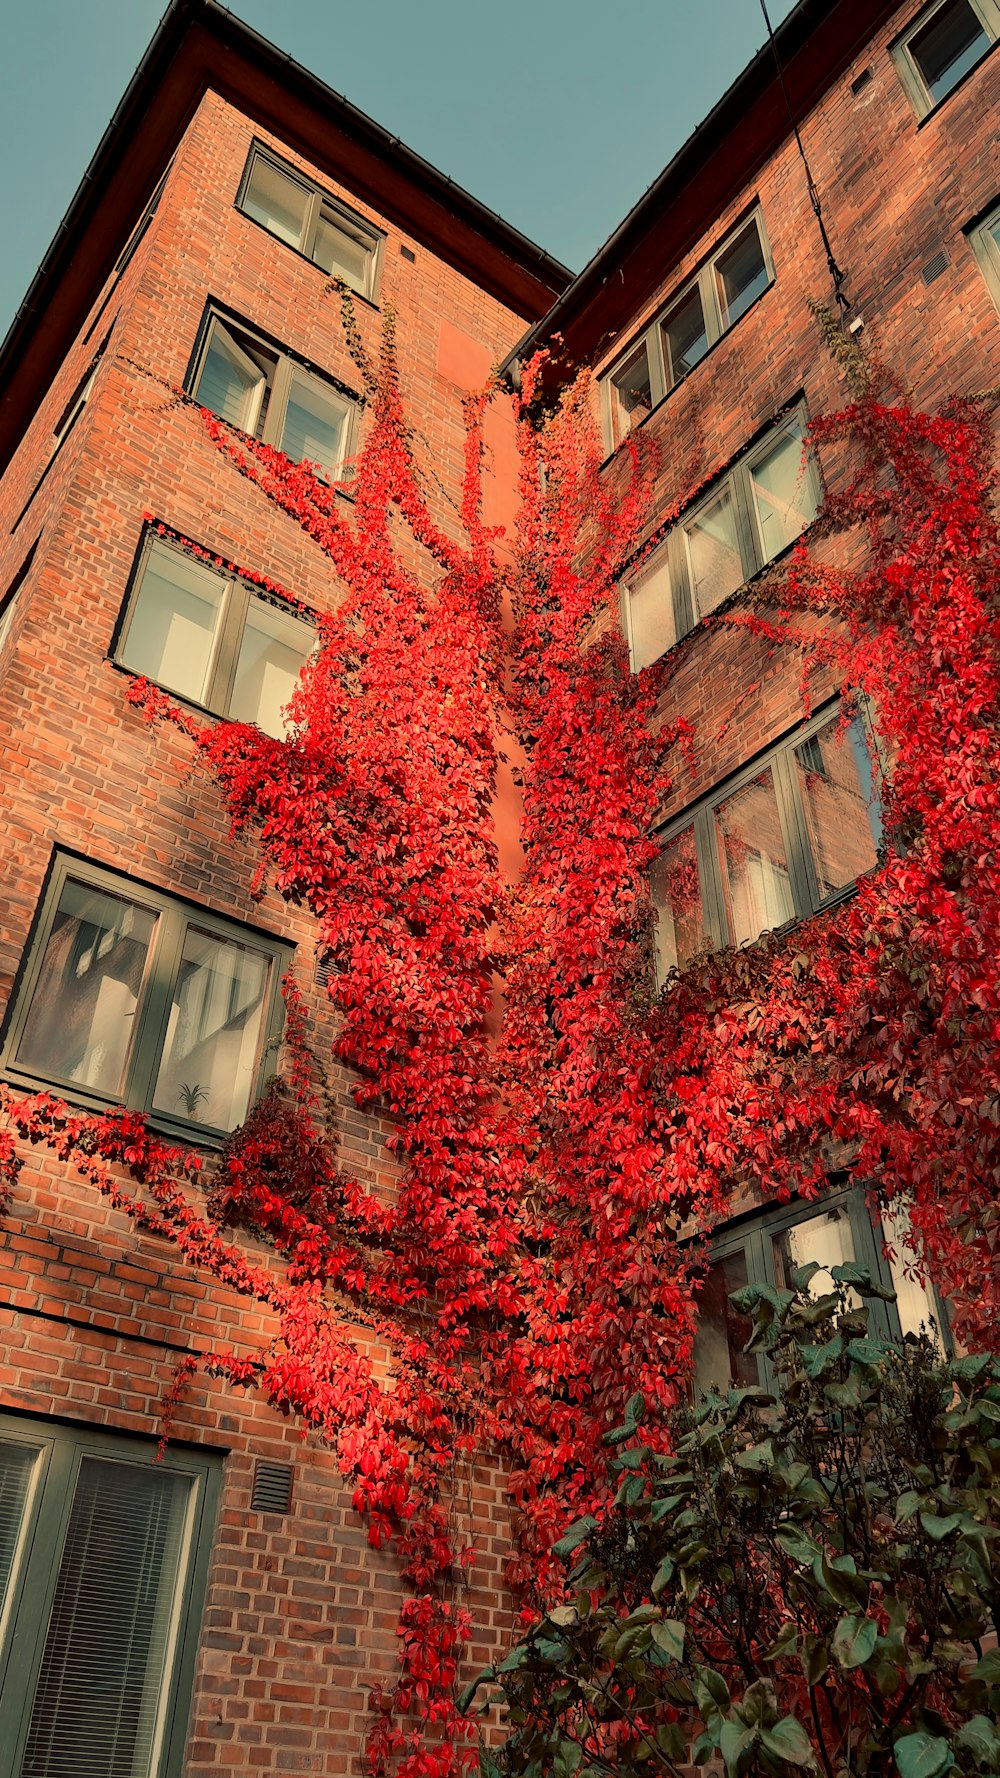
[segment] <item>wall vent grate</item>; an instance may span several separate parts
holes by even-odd
[[[851,83],[851,91],[854,96],[859,95],[872,80],[872,71],[870,67],[866,67]]]
[[[293,1471],[291,1466],[258,1460],[255,1465],[251,1498],[251,1511],[285,1514],[289,1511],[291,1503]]]
[[[946,252],[943,248],[938,250],[921,268],[921,276],[925,285],[929,285],[943,273],[950,262]]]

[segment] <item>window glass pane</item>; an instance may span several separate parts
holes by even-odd
[[[749,463],[750,485],[761,536],[763,561],[770,561],[798,537],[817,514],[811,482],[803,456],[804,435],[799,425],[785,430]]]
[[[706,936],[694,828],[689,826],[666,845],[652,866],[651,889],[656,918],[655,937],[658,979],[662,981],[673,966],[681,967],[706,943]]]
[[[619,441],[651,411],[653,404],[651,383],[646,344],[642,343],[611,378],[615,441]]]
[[[69,878],[63,887],[16,1057],[19,1065],[81,1084],[116,1097],[121,1095],[148,952],[157,918],[152,912],[88,884]]]
[[[315,465],[326,479],[333,480],[339,473],[345,452],[350,408],[345,400],[307,377],[293,373],[279,443],[280,448],[294,461],[307,461]]]
[[[740,551],[735,507],[730,489],[726,486],[683,526],[687,540],[692,592],[697,616],[705,615],[741,586],[745,578]]]
[[[880,808],[873,794],[870,762],[861,720],[855,719],[844,732],[836,716],[795,750],[796,769],[819,892],[823,899],[875,866],[881,829]]]
[[[633,671],[637,671],[656,660],[677,640],[673,599],[666,550],[661,550],[651,563],[645,565],[626,588]]]
[[[857,1259],[847,1205],[841,1205],[809,1216],[773,1236],[775,1274],[779,1288],[791,1288],[791,1272],[814,1261],[822,1268],[814,1274],[809,1286],[809,1294],[815,1299],[834,1288],[829,1268]],[[849,1292],[849,1300],[856,1306],[859,1300],[854,1292]]]
[[[737,944],[749,942],[765,931],[780,925],[794,914],[788,867],[772,773],[769,767],[717,808],[715,818],[731,940]]]
[[[301,243],[309,194],[303,187],[259,154],[255,159],[242,206],[245,212],[287,243],[299,248]]]
[[[722,1390],[758,1384],[759,1376],[756,1356],[742,1352],[753,1330],[752,1316],[739,1314],[728,1300],[729,1296],[749,1282],[745,1249],[711,1263],[697,1301],[698,1322],[694,1345],[695,1388],[702,1394],[714,1387]]]
[[[370,244],[354,236],[325,211],[320,217],[311,257],[327,273],[343,277],[347,283],[363,293],[366,289],[369,262],[371,255]]]
[[[5,1628],[10,1604],[9,1589],[24,1529],[26,1512],[41,1449],[19,1441],[0,1441],[0,1636]]]
[[[228,584],[224,577],[179,551],[156,540],[151,546],[134,603],[121,658],[124,665],[197,702],[206,702],[213,656]]]
[[[315,642],[315,633],[309,624],[258,599],[251,598],[238,659],[228,714],[236,720],[256,723],[269,734],[280,738],[286,731],[281,709],[288,702],[302,666],[311,653]]]
[[[940,100],[985,53],[991,42],[979,18],[967,0],[950,0],[930,21],[909,40],[910,52],[934,102]]]
[[[902,1334],[918,1333],[922,1328],[933,1337],[940,1337],[938,1309],[931,1291],[913,1274],[914,1252],[905,1242],[911,1227],[906,1205],[897,1201],[890,1211],[882,1208],[880,1215],[884,1237],[889,1250],[889,1263]]]
[[[266,956],[241,944],[203,932],[192,926],[187,931],[181,960],[173,990],[168,1023],[153,1101],[155,1109],[229,1131],[246,1116],[258,1057],[269,968]]]
[[[193,1492],[191,1479],[147,1462],[141,1465],[82,1457],[36,1686],[20,1778],[146,1778],[152,1769],[164,1687],[175,1651],[184,1561]]]
[[[671,384],[675,384],[697,363],[707,350],[708,342],[700,292],[695,289],[668,313],[662,324],[667,350]]]
[[[212,323],[209,342],[194,394],[198,402],[229,422],[250,433],[257,427],[268,379],[260,364],[240,346],[224,326],[217,321]]]
[[[732,326],[770,282],[756,220],[749,221],[714,264],[724,327]]]

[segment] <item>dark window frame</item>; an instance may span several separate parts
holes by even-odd
[[[22,1516],[0,1656],[0,1775],[11,1778],[20,1768],[71,1509],[76,1478],[85,1457],[148,1467],[157,1451],[154,1441],[87,1425],[16,1414],[0,1408],[0,1440],[41,1448]],[[184,1446],[172,1441],[159,1455],[163,1467],[191,1477],[190,1526],[184,1568],[175,1593],[178,1628],[176,1650],[157,1703],[162,1735],[150,1778],[181,1778],[214,1535],[218,1516],[223,1466],[222,1453]]]
[[[310,248],[314,246],[320,223],[324,220],[362,246],[367,253],[365,282],[362,287],[345,277],[354,294],[376,307],[385,239],[384,232],[353,211],[349,206],[284,159],[266,143],[255,138],[251,145],[235,199],[235,206],[246,219],[329,277],[334,276],[320,265]],[[244,208],[257,161],[263,161],[301,188],[307,200],[301,243],[296,247]]]
[[[162,531],[157,520],[145,522],[114,630],[107,657],[116,667],[133,676],[146,678],[190,708],[224,720],[245,720],[228,715],[241,645],[253,601],[270,606],[312,629],[318,642],[315,614],[271,594],[231,564],[217,562],[211,549],[191,548],[168,527]],[[158,545],[177,552],[217,576],[227,587],[206,700],[200,701],[126,662],[123,656],[152,550]]]
[[[200,1146],[220,1146],[231,1132],[218,1125],[152,1107],[167,1032],[173,989],[179,973],[186,933],[190,927],[257,951],[267,959],[268,975],[247,1113],[260,1096],[268,1071],[267,1062],[281,1043],[284,1010],[279,984],[293,961],[294,947],[289,941],[214,912],[198,904],[61,849],[54,850],[0,1035],[0,1071],[5,1079],[22,1090],[56,1091],[68,1100],[102,1113],[121,1105],[140,1113],[152,1127],[190,1140],[196,1132]],[[134,1025],[120,1097],[17,1061],[17,1052],[39,982],[47,948],[64,888],[70,878],[154,914],[155,921],[136,1002]]]
[[[331,374],[320,369],[217,301],[209,298],[201,320],[184,379],[184,390],[199,406],[198,387],[215,327],[219,326],[232,337],[241,353],[246,350],[241,338],[264,356],[275,360],[274,370],[265,380],[265,390],[253,428],[234,428],[282,450],[280,438],[293,376],[297,372],[346,403],[349,411],[343,447],[336,473],[328,483],[323,475],[317,478],[330,487],[338,482],[345,466],[354,456],[357,446],[363,397]]]
[[[735,943],[729,932],[722,868],[714,828],[715,810],[766,771],[771,771],[780,828],[788,865],[788,876],[794,914],[774,930],[783,930],[839,904],[853,894],[857,878],[822,896],[812,857],[807,822],[795,770],[795,751],[811,740],[839,714],[840,698],[826,701],[815,714],[760,751],[752,759],[663,826],[655,836],[663,849],[689,828],[693,828],[705,933],[713,949],[723,949]],[[859,723],[872,761],[881,763],[876,732],[869,712],[862,705],[851,721]],[[658,985],[666,979],[656,960]],[[878,805],[877,786],[873,784],[873,806]],[[752,945],[763,933],[743,942]],[[847,734],[840,744],[849,744]]]
[[[931,4],[922,7],[889,46],[889,52],[902,85],[918,118],[921,123],[947,101],[958,88],[982,63],[1000,41],[1000,5],[997,0],[931,0]],[[934,17],[956,3],[966,5],[980,23],[989,41],[979,57],[938,98],[932,94],[913,48],[913,42],[933,21]]]
[[[804,400],[800,396],[789,404],[747,444],[720,475],[681,513],[654,549],[626,570],[621,579],[621,621],[633,668],[637,653],[633,632],[630,590],[666,567],[673,618],[673,641],[661,652],[666,653],[702,622],[739,595],[751,580],[785,555],[807,531],[822,507],[824,491],[817,454],[808,439],[808,416]],[[751,482],[753,464],[770,450],[783,433],[790,435],[795,431],[801,439],[804,456],[802,479],[814,509],[813,517],[794,538],[768,557],[757,517]],[[739,586],[703,614],[698,610],[690,565],[687,535],[700,516],[726,488],[729,492],[735,513],[737,538],[744,578]]]
[[[772,1251],[775,1236],[825,1214],[840,1211],[847,1215],[856,1261],[867,1267],[874,1281],[891,1290],[898,1286],[883,1249],[887,1238],[881,1217],[876,1228],[873,1209],[862,1187],[834,1182],[813,1199],[793,1198],[781,1205],[759,1206],[716,1228],[705,1240],[705,1255],[709,1267],[742,1252],[746,1256],[747,1283],[779,1284]],[[874,1336],[901,1345],[904,1337],[897,1304],[876,1298],[865,1298],[870,1311],[870,1329]],[[935,1314],[936,1331],[944,1352],[950,1352],[950,1336],[947,1312],[932,1282],[927,1288]],[[749,1355],[756,1358],[761,1386],[776,1394],[778,1386],[776,1374],[766,1352]],[[705,1381],[724,1383],[722,1378]]]
[[[1,656],[12,629],[18,597],[30,571],[40,542],[41,532],[31,546],[5,592],[0,598],[0,654]]]
[[[619,422],[616,411],[615,380],[640,350],[645,349],[650,383],[652,412],[683,381],[773,285],[776,275],[760,200],[755,200],[726,232],[695,272],[671,292],[642,331],[631,339],[627,348],[600,377],[604,433],[608,451],[614,451],[634,428]],[[715,272],[718,264],[749,225],[755,222],[767,279],[765,286],[740,314],[731,321],[725,320]],[[695,292],[699,293],[706,332],[706,349],[697,363],[674,378],[662,332],[671,314]]]

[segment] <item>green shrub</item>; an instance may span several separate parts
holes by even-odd
[[[647,1778],[691,1763],[722,1762],[729,1778],[785,1778],[794,1772],[945,1778],[948,1773],[1000,1773],[1000,1651],[990,1646],[1000,1583],[1000,1359],[986,1354],[945,1362],[925,1335],[898,1348],[870,1335],[864,1298],[885,1294],[857,1264],[833,1268],[834,1290],[815,1299],[808,1292],[815,1265],[795,1274],[793,1292],[752,1284],[732,1300],[755,1320],[751,1346],[768,1348],[781,1381],[780,1400],[745,1387],[677,1415],[672,1455],[658,1454],[641,1439],[642,1400],[634,1397],[626,1423],[609,1435],[616,1498],[600,1517],[580,1520],[555,1547],[567,1568],[567,1598],[537,1623],[507,1658],[478,1678],[463,1700],[466,1709],[501,1703],[506,1740],[482,1755],[483,1774],[521,1774],[525,1778]]]

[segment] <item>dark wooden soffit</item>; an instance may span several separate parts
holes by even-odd
[[[758,173],[791,132],[788,105],[776,72],[774,53],[766,43],[600,250],[509,356],[508,365],[558,333],[564,342],[553,375],[568,374],[573,365],[595,362],[628,326],[674,266],[704,237],[720,214]],[[898,5],[900,0],[801,0],[774,33],[794,122],[802,126],[809,112]],[[820,191],[829,216],[835,213],[836,193]],[[810,148],[808,126],[804,138],[807,155]]]
[[[163,170],[207,90],[215,91],[486,291],[529,323],[537,321],[571,280],[571,272],[310,73],[211,0],[173,0],[107,130],[0,350],[0,473],[4,469],[142,213]]]

